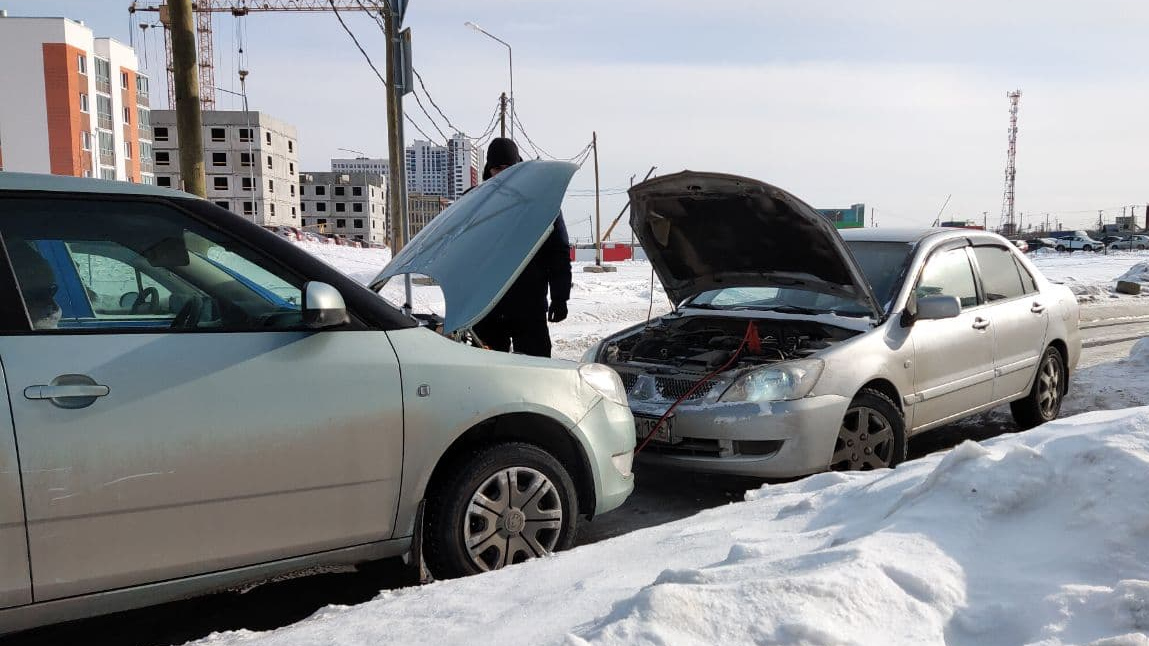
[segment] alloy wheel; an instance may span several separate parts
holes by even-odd
[[[540,471],[526,467],[510,467],[499,471],[482,483],[471,497],[464,526],[464,540],[469,557],[474,565],[482,571],[493,570],[552,552],[558,542],[563,522],[563,511],[560,497],[552,481]]]
[[[1043,419],[1048,420],[1054,419],[1059,411],[1062,390],[1061,383],[1062,375],[1057,357],[1050,353],[1043,359],[1038,377],[1038,384],[1037,403]]]
[[[890,422],[881,412],[866,406],[856,406],[848,409],[842,423],[832,459],[831,468],[835,470],[869,470],[889,467],[892,459],[895,441],[894,431]]]

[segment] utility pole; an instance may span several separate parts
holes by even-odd
[[[600,202],[599,165],[597,150],[597,135],[596,131],[592,131],[592,143],[594,155],[595,187],[595,211],[596,233],[596,266],[602,267],[602,248],[601,225]]]
[[[408,205],[405,174],[404,139],[402,97],[412,90],[411,39],[410,29],[399,32],[408,0],[388,0],[384,13],[384,28],[387,41],[387,120],[389,171],[389,207],[391,214],[390,232],[392,257],[394,258],[409,240]],[[410,273],[404,276],[405,295],[404,312],[410,315],[412,308],[412,286]]]
[[[173,70],[175,87],[175,104],[179,142],[180,175],[183,191],[206,198],[206,186],[201,106],[197,70],[197,56],[196,37],[191,0],[170,0],[169,5],[170,11]]]
[[[507,96],[505,92],[500,94],[500,137],[506,137],[506,122],[507,100]]]

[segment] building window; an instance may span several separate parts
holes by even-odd
[[[210,129],[210,133],[211,141],[216,142],[222,142],[226,141],[226,130],[223,128],[214,128],[214,127]]]
[[[326,206],[327,206],[325,202],[320,202],[316,204],[316,210],[320,212],[324,212],[327,210]]]
[[[153,139],[158,142],[159,141],[168,141],[169,137],[169,132],[168,127],[160,127],[158,126],[153,129]]]
[[[307,210],[307,205],[305,202],[300,204],[300,208],[301,212],[306,212]]]
[[[138,125],[141,129],[150,127],[150,111],[146,109],[137,107],[137,121]]]
[[[328,221],[324,218],[320,218],[316,220],[316,225],[326,225]]]
[[[292,140],[288,140],[288,152],[291,153],[293,152],[293,142]],[[269,142],[270,144],[270,139]]]
[[[86,151],[90,151],[92,142],[91,137],[91,133],[87,131],[81,131],[81,142],[82,150]]]
[[[248,167],[252,166],[252,153],[240,152],[240,162],[242,167]]]
[[[137,99],[147,99],[149,95],[149,90],[148,77],[137,75],[136,79]]]
[[[288,165],[289,167],[289,174],[294,174],[294,165],[291,161]]]
[[[269,178],[268,183],[269,189],[269,193],[274,193],[274,180]]]
[[[115,169],[109,168],[101,168],[100,173],[101,179],[110,180],[115,180]]]
[[[299,189],[299,195],[303,197],[306,193],[306,186],[300,184]]]
[[[269,146],[272,142],[272,135],[270,132],[266,132],[265,135],[266,142]]]
[[[292,197],[294,197],[296,192],[295,190],[295,186],[293,185],[289,185],[289,192]]]
[[[86,178],[91,178],[92,174],[90,170],[85,169],[83,172],[83,177]]]
[[[78,70],[79,74],[87,75],[87,62],[86,55],[81,54],[77,56]]]
[[[357,197],[362,196],[362,187],[358,186],[354,186],[353,188],[352,186],[352,196],[356,196]]]
[[[84,113],[88,113],[90,112],[88,95],[85,93],[79,93],[79,99],[80,111]]]
[[[252,142],[254,138],[253,135],[253,130],[250,128],[239,128],[239,142]]]
[[[275,203],[270,203],[269,206],[269,215],[271,216],[275,216]]]
[[[266,160],[267,164],[267,169],[269,170],[273,170],[273,157],[269,155]]]
[[[336,225],[335,223],[336,228],[345,228],[346,226],[346,220],[341,218],[340,219],[336,219]]]
[[[227,201],[216,201],[215,204],[226,210],[230,210],[230,203]]]
[[[130,141],[126,141],[128,142],[124,142],[124,153],[126,159],[132,159],[132,145]]]
[[[346,210],[346,204],[342,202],[336,202],[335,204],[335,208],[336,212],[345,212]]]
[[[352,210],[359,213],[363,212],[363,207],[362,203],[353,203],[352,206]]]
[[[215,190],[229,190],[229,182],[228,177],[224,176],[215,176],[213,179],[213,186]]]
[[[327,187],[320,185],[315,187],[315,194],[318,196],[324,196],[326,193],[325,188]]]
[[[363,228],[363,220],[361,219],[354,219],[353,222],[353,227],[358,229]]]
[[[293,205],[291,208],[291,214],[293,218],[296,216],[296,209]]]
[[[156,178],[156,185],[162,187],[172,187],[172,179],[170,176],[158,175]]]
[[[153,185],[155,182],[154,176],[148,175],[142,175],[141,179],[143,184],[148,185]]]
[[[139,144],[140,156],[141,161],[147,162],[151,162],[153,158],[153,149],[150,143],[141,141]]]
[[[334,189],[334,195],[337,196],[344,196],[345,194],[345,188],[342,186],[336,186]]]
[[[129,88],[129,74],[126,72],[121,72],[121,88],[125,90]]]
[[[170,151],[156,151],[154,155],[155,157],[155,164],[158,166],[165,166],[169,165],[170,161]]]
[[[253,191],[252,177],[242,177],[241,180],[241,189],[245,191]]]
[[[212,165],[218,167],[223,166],[227,166],[227,153],[223,152],[212,152]]]
[[[243,215],[253,215],[253,202],[249,201],[243,201]]]
[[[131,121],[130,117],[131,115],[130,108],[126,106],[122,110],[123,114],[123,118],[125,125],[130,125]]]

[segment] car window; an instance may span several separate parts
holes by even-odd
[[[1020,276],[1021,276],[1023,287],[1026,294],[1038,293],[1036,282],[1032,275],[1019,259],[1015,257],[1014,261]]]
[[[301,327],[302,279],[229,236],[204,225],[177,208],[156,202],[55,199],[0,199],[0,235],[9,254],[33,329],[79,328],[91,331],[158,328],[180,331],[250,331]]]
[[[974,255],[978,265],[980,277],[988,302],[1013,298],[1022,296],[1025,292],[1020,275],[1012,254],[1004,248],[989,246],[980,246],[973,249]]]
[[[918,298],[937,295],[957,296],[963,308],[977,305],[978,301],[972,269],[964,247],[935,253],[928,259],[915,292]]]

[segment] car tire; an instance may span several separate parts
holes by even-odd
[[[886,395],[876,390],[863,389],[852,400],[840,427],[830,465],[830,470],[843,471],[866,470],[895,467],[906,459],[907,450],[904,417],[894,402]]]
[[[516,442],[496,444],[479,450],[465,459],[450,466],[447,478],[428,495],[424,528],[424,559],[433,576],[439,579],[460,577],[496,569],[547,553],[568,549],[574,542],[579,511],[575,486],[569,473],[555,457],[537,446]],[[528,496],[516,501],[515,496]]]
[[[1145,250],[1147,246],[1143,245],[1137,245],[1137,250]]]
[[[1064,252],[1066,249],[1064,245],[1057,245],[1054,249],[1059,252]]]
[[[1025,398],[1012,402],[1010,406],[1012,415],[1020,430],[1028,430],[1057,418],[1066,390],[1066,373],[1064,360],[1060,352],[1055,347],[1048,347],[1042,357],[1030,391]]]
[[[1084,245],[1083,247],[1083,251],[1089,252],[1093,251],[1093,247],[1090,245]]]

